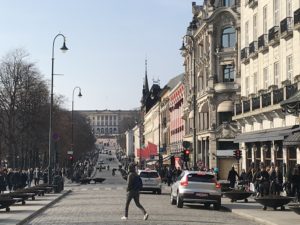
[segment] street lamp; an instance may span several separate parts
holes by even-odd
[[[188,50],[185,45],[184,43],[186,38],[188,38],[191,40],[193,48],[193,84],[194,82],[193,89],[193,96],[192,100],[193,104],[193,167],[195,171],[197,169],[197,165],[196,158],[197,160],[196,153],[197,144],[196,131],[196,82],[195,61],[195,42],[194,37],[188,34],[183,37],[183,41],[182,46],[179,50],[183,51],[184,52]],[[190,26],[190,29],[194,29],[195,28]],[[192,56],[192,53],[191,54]]]
[[[74,93],[77,88],[79,91],[78,97],[82,97],[81,88],[77,86],[73,89],[72,98],[72,107],[71,122],[71,151],[73,155],[74,136],[74,115],[73,117],[74,113]]]
[[[48,180],[49,184],[51,183],[52,179],[52,167],[53,169],[52,160],[53,156],[52,149],[52,142],[53,136],[52,132],[53,120],[52,116],[53,112],[53,89],[54,71],[54,50],[55,42],[56,38],[60,36],[63,37],[64,40],[63,45],[60,49],[64,52],[65,52],[69,49],[66,46],[65,42],[66,40],[65,36],[62,34],[60,33],[56,35],[53,40],[52,51],[52,57],[51,76],[51,90],[50,97],[51,95],[50,110],[50,114],[49,133],[49,156],[48,175]]]

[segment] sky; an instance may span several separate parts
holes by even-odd
[[[75,90],[74,99],[74,110],[102,110],[106,109],[117,110],[128,110],[140,107],[140,102],[145,71],[145,58],[148,58],[148,73],[149,85],[151,86],[154,80],[160,79],[161,88],[173,77],[183,72],[183,61],[179,49],[187,27],[192,18],[192,0],[0,0],[1,5],[0,12],[1,29],[0,34],[0,58],[4,57],[7,53],[19,48],[25,49],[29,54],[29,60],[35,63],[43,76],[50,84],[51,72],[52,43],[55,36],[59,33],[66,35],[66,44],[69,49],[65,54],[60,51],[63,41],[60,37],[56,39],[54,49],[54,74],[61,74],[54,77],[54,95],[64,95],[65,99],[63,107],[71,110],[72,94],[75,87],[80,86],[83,97],[77,97],[78,89]],[[196,0],[198,5],[203,1]]]

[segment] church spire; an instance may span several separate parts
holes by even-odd
[[[147,93],[149,92],[148,78],[147,75],[147,58],[146,56],[145,63],[145,73],[144,84],[144,88]]]

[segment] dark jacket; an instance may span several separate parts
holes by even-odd
[[[138,176],[136,172],[134,171],[135,172],[131,172],[128,174],[127,181],[127,189],[128,193],[130,191],[135,191],[134,188],[134,183],[135,177],[136,177]]]

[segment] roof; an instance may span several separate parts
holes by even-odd
[[[166,86],[170,88],[170,89],[174,89],[172,88],[176,87],[177,84],[183,80],[184,74],[185,73],[182,73],[178,75],[169,80],[169,81]]]

